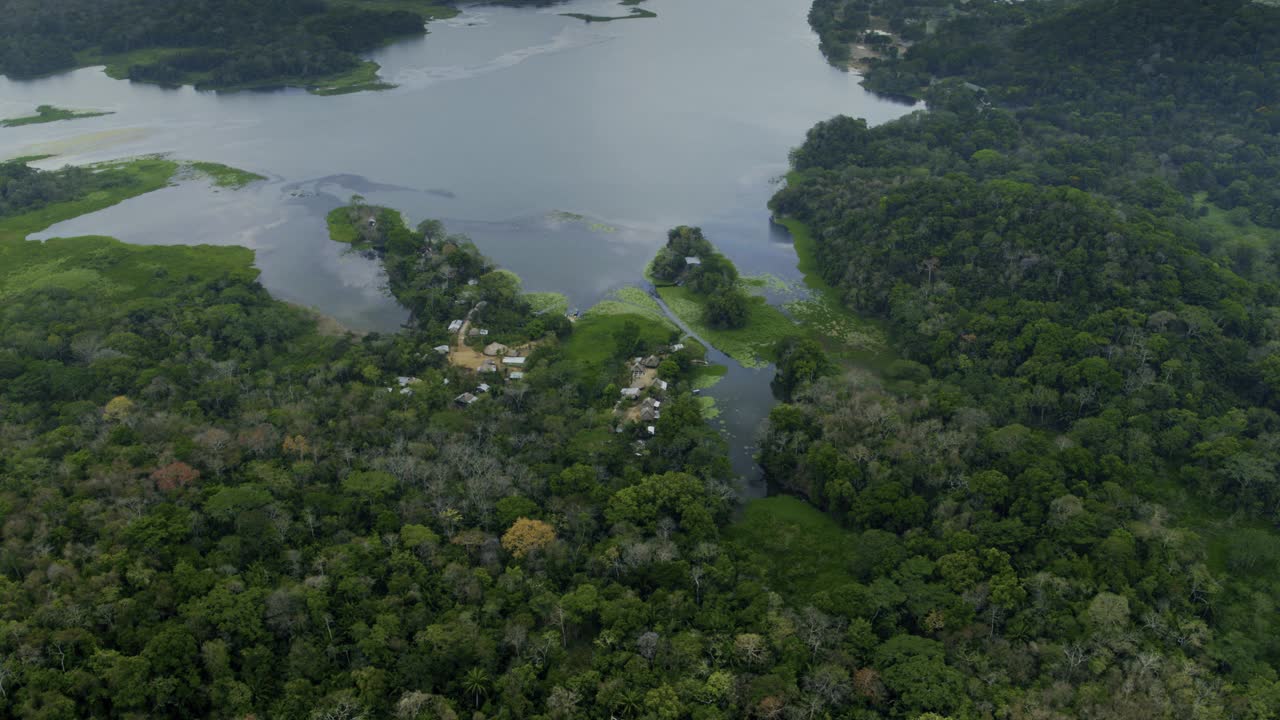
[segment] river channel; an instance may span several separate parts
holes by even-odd
[[[843,113],[877,124],[908,113],[911,108],[873,96],[858,85],[859,76],[827,66],[806,21],[808,0],[649,0],[643,5],[659,17],[592,24],[559,13],[626,15],[630,8],[599,0],[578,0],[541,9],[467,6],[457,18],[430,24],[427,36],[394,44],[371,55],[397,89],[324,98],[296,90],[223,94],[114,81],[94,67],[28,82],[0,78],[0,118],[26,114],[38,104],[114,111],[110,116],[0,130],[0,157],[56,152],[42,168],[152,153],[219,162],[269,177],[241,191],[212,192],[205,184],[180,184],[53,227],[39,237],[103,233],[137,244],[239,244],[255,249],[262,282],[276,297],[316,308],[355,328],[392,332],[407,317],[383,289],[379,267],[327,240],[323,215],[354,194],[404,211],[411,222],[440,217],[451,231],[469,234],[485,254],[522,277],[528,291],[559,291],[584,310],[619,286],[644,284],[642,271],[674,224],[698,225],[747,275],[767,273],[795,282],[795,256],[786,233],[771,225],[765,204],[787,166],[787,153],[816,121]],[[730,360],[729,376],[707,394],[717,397],[736,468],[749,479],[747,495],[763,493],[750,457],[757,427],[772,405],[768,371],[742,368]]]

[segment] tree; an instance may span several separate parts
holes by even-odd
[[[553,527],[542,521],[525,518],[518,518],[501,538],[501,545],[517,559],[522,559],[530,553],[544,549],[556,540],[556,535]]]
[[[963,696],[963,679],[959,672],[945,664],[942,646],[940,642],[904,634],[891,638],[876,651],[876,658],[885,686],[897,696],[904,709],[916,712],[948,712],[958,707]]]
[[[1088,607],[1088,619],[1095,627],[1104,632],[1114,632],[1121,629],[1129,623],[1129,604],[1128,599],[1122,596],[1107,592],[1103,592],[1095,596],[1091,601]]]
[[[398,484],[396,478],[389,473],[382,471],[362,471],[351,473],[342,479],[341,486],[345,491],[362,496],[371,502],[376,502],[386,498],[394,492]]]
[[[826,351],[816,342],[810,338],[788,337],[777,342],[775,349],[777,359],[774,383],[785,399],[789,400],[793,398],[798,390],[815,381],[821,376],[831,373],[834,368],[827,356]]]
[[[715,292],[708,297],[706,309],[706,321],[711,327],[726,329],[739,329],[745,327],[749,321],[751,300],[742,290],[735,288],[730,288]]]
[[[470,669],[463,678],[462,683],[463,690],[474,696],[475,707],[479,710],[480,704],[480,696],[487,691],[489,684],[489,679],[487,673],[481,668],[476,667]]]
[[[184,462],[176,461],[152,471],[150,478],[159,490],[170,491],[187,487],[199,479],[200,475],[199,471]]]
[[[125,396],[116,396],[105,405],[104,412],[104,418],[111,422],[120,422],[125,420],[133,413],[135,406],[134,402]]]
[[[670,685],[665,684],[647,692],[645,696],[645,707],[658,720],[675,720],[683,715],[684,707],[677,693]]]

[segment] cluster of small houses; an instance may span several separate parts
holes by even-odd
[[[643,357],[635,357],[631,365],[632,386],[620,390],[621,402],[640,402],[634,417],[642,424],[646,436],[653,437],[657,432],[656,422],[661,416],[662,401],[652,395],[641,399],[647,390],[655,389],[661,394],[665,394],[669,386],[668,382],[656,377],[647,385],[643,384],[643,379],[646,373],[659,367],[663,357],[656,354]],[[684,345],[678,343],[662,351],[674,353],[684,349]],[[644,448],[644,441],[640,439],[637,443],[637,454]],[[615,432],[623,432],[625,428],[619,424]]]
[[[678,352],[685,348],[684,344],[678,343],[661,350],[659,354],[633,358],[631,366],[631,386],[622,389],[619,409],[626,412],[622,407],[623,403],[640,401],[634,414],[650,438],[657,434],[656,422],[661,416],[662,401],[653,395],[645,397],[647,391],[655,389],[660,397],[670,387],[667,381],[654,377],[650,383],[644,383],[644,375],[658,368],[666,354]],[[477,370],[479,374],[499,372],[500,368],[508,368],[507,378],[518,381],[524,377],[523,368],[528,358],[509,354],[510,348],[494,341],[484,347],[483,354],[486,358]],[[453,400],[458,406],[467,407],[478,401],[481,396],[490,392],[492,388],[488,383],[480,382],[473,391],[463,392]],[[413,391],[410,386],[419,380],[413,377],[398,377],[397,381],[402,395],[411,395]],[[448,331],[455,334],[460,333],[467,323],[463,320],[454,320],[448,326]],[[467,337],[486,337],[489,333],[487,329],[471,328],[467,332]],[[432,349],[439,354],[447,356],[451,353],[451,347],[445,343]],[[700,264],[699,258],[692,257],[685,260],[690,265]],[[643,450],[644,440],[637,440],[637,455]],[[625,430],[621,424],[615,430],[620,433]]]
[[[524,378],[523,368],[528,360],[526,356],[508,355],[510,349],[503,344],[494,342],[484,347],[483,354],[487,357],[477,370],[479,374],[494,373],[499,373],[500,367],[508,369],[507,377],[512,380],[520,380]],[[473,392],[465,392],[455,398],[455,402],[464,407],[472,404],[478,400],[478,396],[489,392],[491,388],[488,383],[479,383]],[[472,336],[478,336],[487,335],[488,331],[472,329],[468,334]]]
[[[483,355],[487,358],[477,369],[478,374],[498,373],[502,367],[508,369],[507,378],[514,380],[524,379],[523,369],[528,357],[509,354],[511,349],[500,343],[494,342],[484,346]],[[488,393],[491,389],[490,384],[481,382],[472,392],[464,392],[455,398],[455,403],[465,408],[478,400],[480,395]],[[469,328],[466,335],[471,338],[489,336],[489,329]],[[454,320],[447,326],[450,333],[460,333],[466,323],[462,320]],[[433,349],[440,354],[448,355],[452,349],[447,345],[440,345]]]

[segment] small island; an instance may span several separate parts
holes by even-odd
[[[51,105],[41,105],[36,108],[36,114],[17,118],[0,119],[0,127],[16,127],[35,124],[40,124],[58,121],[80,119],[109,115],[114,113],[107,111],[78,111],[61,108]]]
[[[629,15],[617,16],[605,16],[582,13],[561,13],[562,16],[570,17],[582,20],[588,23],[599,22],[608,22],[618,20],[650,18],[656,18],[657,14],[651,11],[636,7],[633,7]]]

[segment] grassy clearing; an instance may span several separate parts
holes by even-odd
[[[656,18],[658,14],[638,7],[633,7],[630,14],[622,16],[605,16],[582,13],[561,13],[562,16],[570,17],[582,20],[588,23],[599,22],[607,22],[619,20],[650,18]]]
[[[584,320],[594,316],[633,315],[664,326],[673,331],[678,328],[669,320],[656,301],[643,290],[633,287],[624,287],[611,293],[610,298],[602,301],[589,309],[584,316]]]
[[[111,172],[119,177],[119,182],[108,189],[98,190],[76,200],[52,204],[24,214],[0,218],[0,241],[23,240],[27,235],[44,230],[56,223],[110,207],[123,201],[167,186],[179,168],[178,162],[158,157],[149,157],[120,162],[99,164],[90,167],[100,172]]]
[[[59,121],[97,117],[113,114],[107,111],[86,111],[80,112],[48,105],[41,105],[36,108],[36,115],[0,120],[0,127],[14,127]]]
[[[326,221],[331,240],[350,245],[358,249],[373,249],[380,233],[393,231],[396,227],[407,228],[405,216],[400,211],[377,205],[360,204],[339,206],[327,214]],[[375,220],[378,225],[370,225],[369,220]],[[512,274],[518,284],[520,279]]]
[[[740,551],[751,556],[763,568],[772,588],[789,598],[805,601],[816,592],[832,589],[854,581],[848,569],[857,556],[855,536],[838,526],[831,518],[799,499],[787,496],[776,496],[753,501],[746,506],[743,518],[728,529],[729,538]]]
[[[155,294],[158,286],[187,284],[193,279],[231,276],[251,280],[256,279],[258,272],[253,266],[253,251],[240,247],[191,246],[135,246],[107,237],[90,236],[71,238],[56,238],[43,242],[23,240],[11,237],[0,239],[0,299],[28,291],[58,288],[76,292],[92,290],[112,299],[132,299]]]
[[[658,288],[658,292],[671,311],[691,328],[699,336],[746,367],[763,367],[771,361],[775,344],[785,337],[801,334],[802,330],[781,311],[760,297],[752,297],[748,322],[744,328],[732,330],[711,328],[705,321],[705,299],[684,287],[669,286]]]
[[[88,166],[92,171],[114,175],[115,182],[105,189],[97,190],[75,200],[52,204],[27,213],[0,218],[0,241],[21,240],[33,233],[42,231],[60,222],[101,210],[137,196],[169,186],[185,171],[192,171],[212,177],[215,185],[222,187],[240,187],[241,183],[263,178],[248,172],[215,163],[182,163],[160,156],[150,156],[102,163]],[[21,158],[13,161],[30,161],[51,157],[46,155]]]
[[[628,286],[614,291],[611,296],[622,302],[658,316],[666,321],[666,317],[657,301],[646,291],[638,287]]]
[[[568,311],[569,303],[567,296],[557,292],[534,292],[523,295],[529,303],[533,312],[538,313],[563,315]]]
[[[641,314],[622,312],[596,312],[594,308],[575,324],[574,331],[563,344],[566,359],[580,371],[594,371],[603,368],[617,357],[617,335],[622,333],[627,323],[634,323],[639,331],[640,342],[646,346],[653,347],[669,342],[673,333],[672,327]]]
[[[265,180],[265,177],[254,173],[216,163],[206,162],[193,162],[185,166],[190,168],[198,174],[209,178],[216,187],[232,189],[240,189],[254,182]]]
[[[331,241],[354,245],[360,240],[360,233],[350,219],[347,206],[343,205],[334,209],[327,214],[326,221]]]
[[[566,360],[578,375],[583,377],[601,374],[615,360],[618,353],[617,337],[622,334],[629,323],[633,323],[637,329],[640,343],[648,348],[668,343],[679,333],[678,328],[667,319],[655,302],[642,291],[635,288],[625,288],[614,294],[614,299],[606,300],[592,307],[575,324],[574,330],[563,345]]]
[[[366,91],[376,91],[392,89],[396,86],[379,78],[380,65],[372,61],[364,61],[359,65],[348,72],[315,80],[288,79],[276,84],[305,87],[313,94],[324,96],[340,95]]]
[[[26,236],[46,229],[59,222],[100,210],[131,198],[168,186],[180,167],[178,162],[159,157],[146,157],[89,166],[93,171],[113,174],[116,181],[105,189],[95,191],[75,200],[52,204],[28,213],[0,218],[0,298],[34,290],[60,288],[72,291],[93,290],[112,299],[138,298],[154,294],[158,286],[187,284],[196,279],[231,276],[252,280],[257,278],[253,251],[240,247],[188,246],[137,246],[100,236],[57,238],[42,242],[25,240]]]
[[[1280,230],[1259,226],[1248,217],[1247,212],[1238,211],[1227,211],[1207,201],[1207,193],[1197,193],[1193,199],[1195,209],[1200,212],[1202,208],[1205,215],[1197,217],[1197,223],[1214,235],[1222,243],[1240,243],[1255,249],[1265,249],[1280,242]]]

